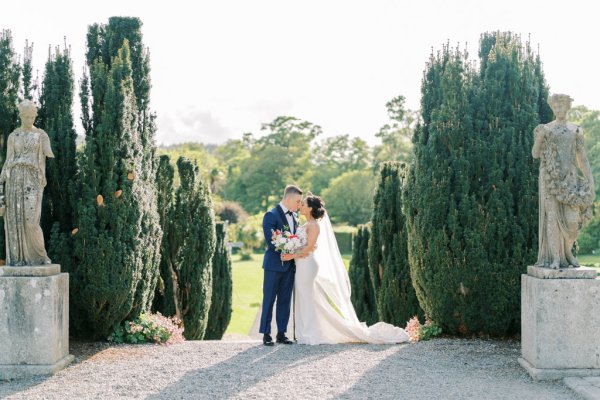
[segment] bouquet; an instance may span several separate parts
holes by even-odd
[[[271,242],[275,248],[276,251],[281,252],[281,254],[294,254],[300,251],[304,244],[300,237],[292,233],[288,230],[272,230],[272,238]]]

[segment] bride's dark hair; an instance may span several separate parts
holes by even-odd
[[[325,204],[322,199],[318,196],[314,195],[310,192],[308,192],[306,198],[306,203],[311,209],[311,216],[317,220],[322,218],[325,214],[325,207],[324,209]]]

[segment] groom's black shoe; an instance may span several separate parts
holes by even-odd
[[[266,346],[273,346],[274,344],[274,343],[271,336],[267,334],[264,334],[263,339],[263,344]]]
[[[278,333],[276,337],[276,341],[277,343],[288,344],[292,344],[295,343],[288,338],[282,333]]]

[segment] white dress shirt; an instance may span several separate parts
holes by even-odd
[[[287,214],[288,210],[289,211],[280,201],[279,205],[282,209],[285,214],[288,224],[287,224],[290,230],[290,232],[294,232],[294,220],[292,215]]]

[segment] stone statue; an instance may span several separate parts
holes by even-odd
[[[36,128],[33,124],[37,114],[37,107],[32,101],[24,100],[18,106],[21,122],[21,126],[11,133],[8,138],[6,159],[0,174],[0,182],[1,198],[4,208],[4,220],[6,244],[6,264],[10,266],[27,266],[51,264],[45,249],[43,234],[40,224],[43,191],[46,184],[45,169],[46,157],[54,157],[48,135],[43,130]]]
[[[533,158],[540,158],[539,187],[539,243],[538,258],[535,265],[555,269],[580,266],[571,251],[581,228],[592,218],[592,206],[595,195],[594,181],[586,154],[582,128],[566,121],[567,113],[571,107],[572,99],[566,94],[553,94],[548,99],[548,103],[556,116],[555,120],[547,124],[539,124],[534,131],[534,143],[532,151]]]

